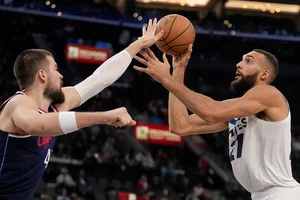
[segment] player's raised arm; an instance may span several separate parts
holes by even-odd
[[[9,102],[7,106],[11,113],[11,118],[16,127],[22,131],[31,135],[38,136],[52,136],[61,135],[73,132],[81,128],[93,125],[100,124],[105,124],[117,126],[135,125],[135,121],[132,120],[130,116],[127,112],[126,108],[121,108],[105,112],[63,112],[51,113],[39,114],[37,111],[38,109],[35,103],[25,96],[19,96],[14,98]]]
[[[214,133],[226,129],[228,126],[226,121],[221,122],[213,124],[207,122],[196,115],[189,115],[186,107],[178,98],[171,93],[169,93],[169,122],[170,132],[175,134],[184,136],[185,135],[195,134],[210,133]],[[163,56],[163,62],[161,62],[149,48],[146,48],[147,53],[143,52],[139,52],[147,59],[148,63],[147,61],[137,56],[134,58],[147,66],[155,66],[161,70],[160,72],[163,76],[169,74],[170,66],[167,59],[165,53]],[[184,78],[184,74],[185,68],[187,64],[192,50],[192,46],[189,47],[189,52],[181,58],[173,58],[173,78],[179,83],[183,84]],[[135,66],[134,68],[140,71],[144,71],[148,69]],[[151,74],[155,74],[156,72],[147,71]]]
[[[182,136],[193,134],[215,133],[228,128],[228,125],[226,121],[213,124],[208,123],[196,115],[195,114],[189,115],[186,106],[175,96],[169,91],[169,110],[168,108],[169,116],[169,123],[170,131],[175,134],[180,135],[184,135]],[[192,45],[190,45],[187,52],[182,56],[173,56],[173,60],[172,64],[173,68],[173,73],[172,75],[174,79],[180,83],[184,84],[184,77],[185,71],[189,61],[192,51]]]
[[[79,106],[100,92],[107,87],[114,83],[126,70],[130,64],[134,56],[141,50],[154,44],[157,40],[161,38],[163,34],[163,31],[158,32],[160,33],[155,34],[157,22],[156,17],[154,20],[150,19],[146,29],[145,25],[142,30],[143,34],[139,39],[130,44],[127,48],[115,55],[110,58],[97,68],[92,75],[91,75],[83,81],[73,87],[67,87],[62,89],[65,95],[65,103],[55,106],[61,111],[70,110],[74,108]]]

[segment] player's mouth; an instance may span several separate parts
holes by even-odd
[[[241,73],[240,74],[237,70],[236,73],[235,79],[237,79],[242,76]]]

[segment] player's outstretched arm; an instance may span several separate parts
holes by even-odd
[[[214,133],[228,128],[227,122],[223,122],[212,124],[209,123],[199,117],[195,115],[189,115],[186,107],[178,98],[171,93],[169,93],[169,122],[170,132],[179,135],[201,134],[206,133]],[[146,50],[147,53],[141,51],[140,54],[147,58],[148,62],[140,57],[136,56],[135,59],[147,66],[151,65],[155,66],[161,70],[160,72],[162,76],[166,75],[170,75],[170,66],[165,54],[163,56],[163,62],[160,61],[148,47]],[[173,77],[178,83],[183,84],[184,80],[184,72],[189,60],[192,50],[192,45],[190,45],[187,54],[180,58],[173,58]],[[142,72],[147,69],[134,66],[135,69]]]
[[[272,110],[272,119],[268,119],[271,121],[278,121],[283,119],[288,116],[281,112],[275,112],[286,108],[286,104],[283,95],[274,87],[269,85],[265,85],[257,86],[249,90],[244,96],[240,98],[236,98],[223,101],[216,101],[207,96],[194,92],[190,90],[183,85],[175,81],[170,78],[163,81],[163,85],[179,99],[189,109],[198,116],[205,121],[210,124],[212,124],[227,121],[236,118],[244,117],[257,114],[264,111],[268,115]]]
[[[92,125],[103,124],[112,125],[118,127],[129,125],[135,125],[136,122],[133,120],[127,112],[126,108],[120,108],[113,110],[105,112],[63,112],[40,114],[37,111],[37,105],[31,100],[26,97],[19,96],[12,99],[8,104],[8,108],[11,112],[11,118],[16,127],[26,133],[36,136],[52,136],[61,135],[73,132],[81,128],[87,127]]]
[[[65,103],[55,106],[61,111],[65,111],[70,110],[79,106],[85,102],[89,99],[96,95],[104,89],[114,83],[126,70],[130,64],[134,56],[142,49],[153,45],[156,41],[162,37],[164,31],[162,31],[155,35],[157,20],[156,17],[154,20],[150,19],[146,29],[145,25],[142,30],[142,36],[137,40],[130,44],[127,48],[115,55],[110,58],[97,68],[94,73],[83,81],[73,87],[67,87],[62,89],[65,95]]]
[[[153,57],[151,53],[139,52],[144,58],[137,57],[135,58],[148,68],[143,68],[135,66],[133,67],[137,70],[146,73],[158,82],[159,82],[175,96],[190,110],[204,121],[210,124],[220,123],[236,118],[243,117],[259,113],[270,109],[274,110],[279,109],[286,105],[283,95],[274,87],[269,85],[265,85],[257,86],[249,90],[243,97],[222,101],[216,101],[209,97],[192,91],[179,82],[173,77],[170,74],[169,67],[165,64],[166,58],[164,54],[164,63],[158,62],[156,57]],[[270,119],[275,121],[279,118],[284,120],[284,117],[274,117],[277,119]]]

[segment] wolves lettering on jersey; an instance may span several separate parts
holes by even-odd
[[[41,179],[50,159],[50,156],[56,141],[56,137],[46,136],[31,136],[30,133],[23,134],[0,131],[0,199],[16,200],[17,199],[27,200],[31,199]],[[50,112],[57,112],[57,109],[52,105]],[[41,114],[45,114],[45,110],[40,109],[37,111]],[[26,95],[24,92],[18,92],[14,95]],[[5,105],[8,101],[7,100],[1,108],[0,106],[0,111]]]
[[[243,141],[245,132],[247,125],[247,118],[236,118],[229,121],[229,155],[230,161],[232,161],[241,157],[242,151]]]

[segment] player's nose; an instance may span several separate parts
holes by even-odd
[[[238,69],[242,69],[241,68],[240,62],[236,64],[236,68]]]

